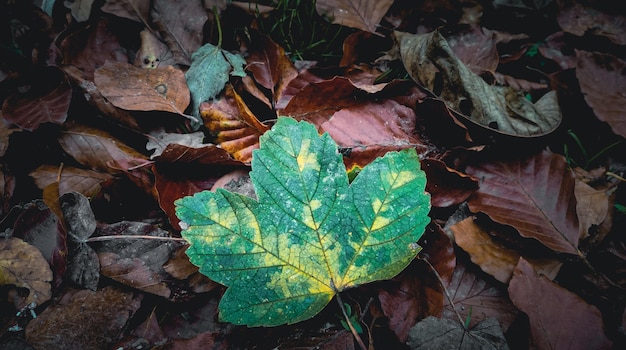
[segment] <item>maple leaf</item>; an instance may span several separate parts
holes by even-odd
[[[416,244],[429,221],[430,195],[425,192],[426,178],[414,148],[391,152],[364,167],[351,184],[336,145],[327,132],[320,136],[312,124],[281,116],[274,127],[262,136],[260,148],[253,153],[251,178],[259,201],[221,189],[201,192],[176,200],[176,213],[184,229],[182,235],[190,244],[187,253],[191,261],[209,278],[228,287],[220,302],[220,317],[222,321],[251,326],[273,326],[305,320],[312,317],[324,308],[337,292],[373,281],[391,278],[400,272],[414,259],[421,248]]]

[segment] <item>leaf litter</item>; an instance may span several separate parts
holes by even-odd
[[[624,347],[624,305],[624,215],[624,154],[621,88],[623,84],[623,14],[616,4],[595,1],[592,5],[553,1],[531,6],[503,2],[425,3],[364,1],[358,8],[344,7],[346,1],[319,1],[312,18],[297,17],[309,26],[289,27],[296,38],[314,37],[333,28],[349,29],[354,35],[294,42],[280,32],[287,22],[267,27],[266,17],[280,22],[284,8],[264,4],[211,2],[77,1],[39,7],[26,1],[0,4],[2,23],[11,23],[2,39],[0,138],[0,229],[1,235],[0,344],[29,343],[35,347],[152,348],[167,346],[230,348],[354,348],[359,346],[331,305],[309,320],[273,328],[249,328],[221,322],[218,305],[228,290],[200,273],[187,257],[173,203],[179,198],[222,186],[217,180],[248,173],[259,140],[284,114],[313,123],[318,133],[328,132],[337,145],[345,167],[356,173],[387,153],[415,148],[427,178],[426,190],[432,195],[431,223],[418,243],[425,249],[395,277],[341,291],[362,331],[361,339],[373,348],[410,348],[421,334],[434,335],[423,345],[469,346],[468,339],[490,339],[489,346],[508,346],[561,347],[571,343],[557,334],[575,334],[577,343],[593,348]],[[194,53],[207,44],[227,60],[219,72],[190,73]],[[137,82],[119,78],[126,69],[160,77],[157,85],[143,86],[141,97],[156,93],[161,100],[136,99],[140,109],[129,109]],[[402,56],[393,55],[394,34],[430,40],[432,52],[421,46],[401,45]],[[105,67],[113,67],[118,101],[93,79]],[[195,78],[217,84],[210,93],[193,88]],[[455,340],[436,333],[447,320]],[[488,113],[478,107],[486,100],[500,112]],[[331,44],[336,46],[323,57],[310,54]],[[570,322],[550,321],[567,311]],[[499,335],[480,333],[485,323]],[[305,33],[309,27],[326,31]]]

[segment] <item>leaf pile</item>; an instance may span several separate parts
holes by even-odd
[[[585,348],[624,348],[626,176],[624,13],[617,1],[412,1],[318,0],[315,3],[283,1],[0,1],[0,348],[27,343],[35,348],[55,348],[49,340],[61,335],[66,342],[57,346],[74,348],[355,348],[359,346],[335,304],[327,301],[339,295],[367,347],[408,349],[453,342],[450,348],[481,347],[567,348],[574,341]],[[406,209],[399,203],[384,207],[383,194],[394,196],[406,188],[384,187],[388,178],[378,174],[404,172],[403,179],[415,178],[404,195],[408,213],[428,211],[422,203],[424,190],[430,195],[429,221],[422,236],[416,233],[426,223],[401,216]],[[223,261],[233,251],[208,249],[206,240],[221,242],[232,236],[210,236],[227,229],[256,236],[245,247],[268,252],[263,258]],[[388,238],[382,221],[395,219],[394,229],[414,226],[405,239],[381,240],[382,250],[352,251],[355,246],[370,247],[377,231]],[[274,300],[272,321],[279,327],[246,327],[223,321],[261,323],[263,303],[245,310],[236,307],[267,299]],[[276,228],[291,228],[290,244],[267,249],[256,237],[282,242]],[[311,309],[276,310],[294,305],[282,301],[290,294],[310,302]],[[312,178],[327,179],[334,184],[315,191]],[[232,270],[245,265],[259,272],[238,276]],[[338,235],[334,226],[348,227],[352,235]],[[307,125],[305,134],[290,127]]]

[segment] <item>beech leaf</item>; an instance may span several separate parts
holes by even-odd
[[[320,136],[312,124],[281,116],[274,127],[262,136],[260,148],[253,153],[251,177],[258,200],[221,189],[200,192],[176,201],[176,213],[183,227],[182,236],[191,244],[187,251],[191,262],[199,267],[201,272],[213,280],[228,287],[220,302],[220,317],[222,321],[251,326],[275,326],[287,323],[291,324],[311,318],[323,309],[336,293],[372,281],[391,278],[404,269],[416,256],[421,249],[417,243],[429,221],[430,197],[425,191],[426,178],[414,149],[391,152],[364,167],[351,184],[336,145],[327,132]]]

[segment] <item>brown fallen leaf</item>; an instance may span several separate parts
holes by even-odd
[[[485,278],[480,270],[470,263],[457,259],[456,267],[450,283],[447,288],[456,309],[455,311],[448,300],[444,298],[444,309],[442,317],[459,322],[459,320],[456,313],[457,311],[463,320],[466,320],[471,309],[470,323],[470,327],[486,319],[492,317],[498,320],[504,332],[506,332],[514,321],[517,315],[518,311],[509,299],[506,293],[505,287],[491,278]]]
[[[58,302],[48,307],[36,318],[29,323],[25,333],[27,342],[38,349],[109,349],[112,344],[121,337],[129,325],[129,321],[141,305],[142,296],[109,286],[97,291],[67,289]]]
[[[579,82],[581,91],[584,96],[585,101],[592,107],[597,118],[609,124],[614,132],[622,137],[626,137],[626,116],[623,111],[626,110],[626,99],[624,93],[626,90],[626,61],[615,56],[609,54],[576,50],[576,56],[578,60],[576,68],[576,76]]]
[[[482,212],[498,223],[513,226],[523,237],[533,238],[554,251],[578,255],[579,223],[576,212],[576,199],[574,193],[575,179],[563,156],[545,150],[534,155],[519,159],[486,162],[482,164],[469,166],[465,169],[466,173],[480,180],[479,188],[468,200],[469,207],[472,212]]]
[[[229,153],[234,159],[245,164],[250,164],[252,157],[252,151],[259,147],[259,137],[270,128],[258,120],[249,109],[240,96],[236,93],[231,85],[227,84],[221,99],[211,103],[203,102],[200,107],[200,113],[206,127],[215,134],[215,138],[214,142]]]
[[[162,130],[157,130],[151,133],[151,137],[146,144],[146,149],[150,151],[154,151],[150,158],[158,162],[179,164],[184,163],[211,164],[242,164],[231,157],[229,153],[225,150],[216,145],[204,143],[205,136],[203,132],[197,132],[184,134],[174,133],[167,133]]]
[[[38,188],[43,189],[50,184],[55,182],[60,172],[59,191],[59,195],[70,192],[78,192],[87,197],[95,197],[101,190],[103,183],[112,179],[112,175],[96,171],[64,166],[60,170],[58,166],[46,165],[42,165],[29,173],[29,175],[33,180]]]
[[[393,3],[393,0],[317,0],[315,4],[317,12],[322,15],[326,15],[331,18],[333,23],[375,33],[380,22]]]
[[[68,77],[59,67],[47,66],[39,70],[30,85],[25,92],[17,92],[5,98],[2,105],[2,116],[6,122],[14,124],[22,129],[30,131],[36,130],[42,123],[49,123],[62,124],[65,122],[72,97],[72,89]]]
[[[469,217],[451,226],[450,229],[454,234],[455,241],[464,251],[468,253],[472,262],[478,265],[484,271],[489,274],[502,283],[508,283],[511,277],[520,255],[517,251],[503,245],[495,240],[479,226],[475,223],[473,218]]]
[[[94,170],[110,174],[119,174],[121,166],[131,161],[135,161],[138,163],[146,163],[147,157],[134,149],[128,146],[122,141],[102,129],[98,129],[82,125],[76,124],[62,132],[58,140],[64,151],[66,152],[76,160],[83,165]]]
[[[15,305],[18,310],[34,302],[38,305],[43,304],[51,298],[51,282],[53,277],[53,273],[44,257],[38,249],[18,238],[10,238],[6,239],[0,239],[0,285],[12,284],[20,288],[27,288],[30,292],[20,305]]]
[[[564,31],[574,34],[578,36],[591,35],[605,37],[609,40],[618,45],[626,45],[626,30],[624,24],[626,21],[626,16],[615,13],[606,13],[599,10],[593,6],[589,6],[576,2],[564,2],[560,4],[556,19],[558,23]]]
[[[94,82],[104,97],[117,107],[127,110],[136,111],[162,111],[174,113],[187,117],[184,113],[190,102],[190,94],[184,73],[173,66],[159,67],[152,69],[147,69],[134,66],[127,63],[107,61],[104,66],[97,69],[94,73]]]
[[[521,257],[516,267],[508,288],[509,295],[514,305],[528,316],[534,345],[540,349],[571,349],[574,344],[576,348],[585,349],[611,349],[612,342],[604,334],[602,315],[596,307],[588,304],[575,294],[536,273],[532,265]]]
[[[441,319],[431,316],[422,320],[411,329],[407,344],[410,350],[453,349],[463,350],[490,349],[509,350],[507,340],[504,336],[502,328],[496,318],[488,318],[467,329],[458,321],[447,319]]]
[[[434,207],[438,207],[442,208],[460,204],[466,200],[478,187],[478,180],[468,175],[462,173],[446,166],[442,161],[432,158],[426,158],[422,160],[422,168],[426,173],[428,181],[425,190],[431,194],[431,203]]]

